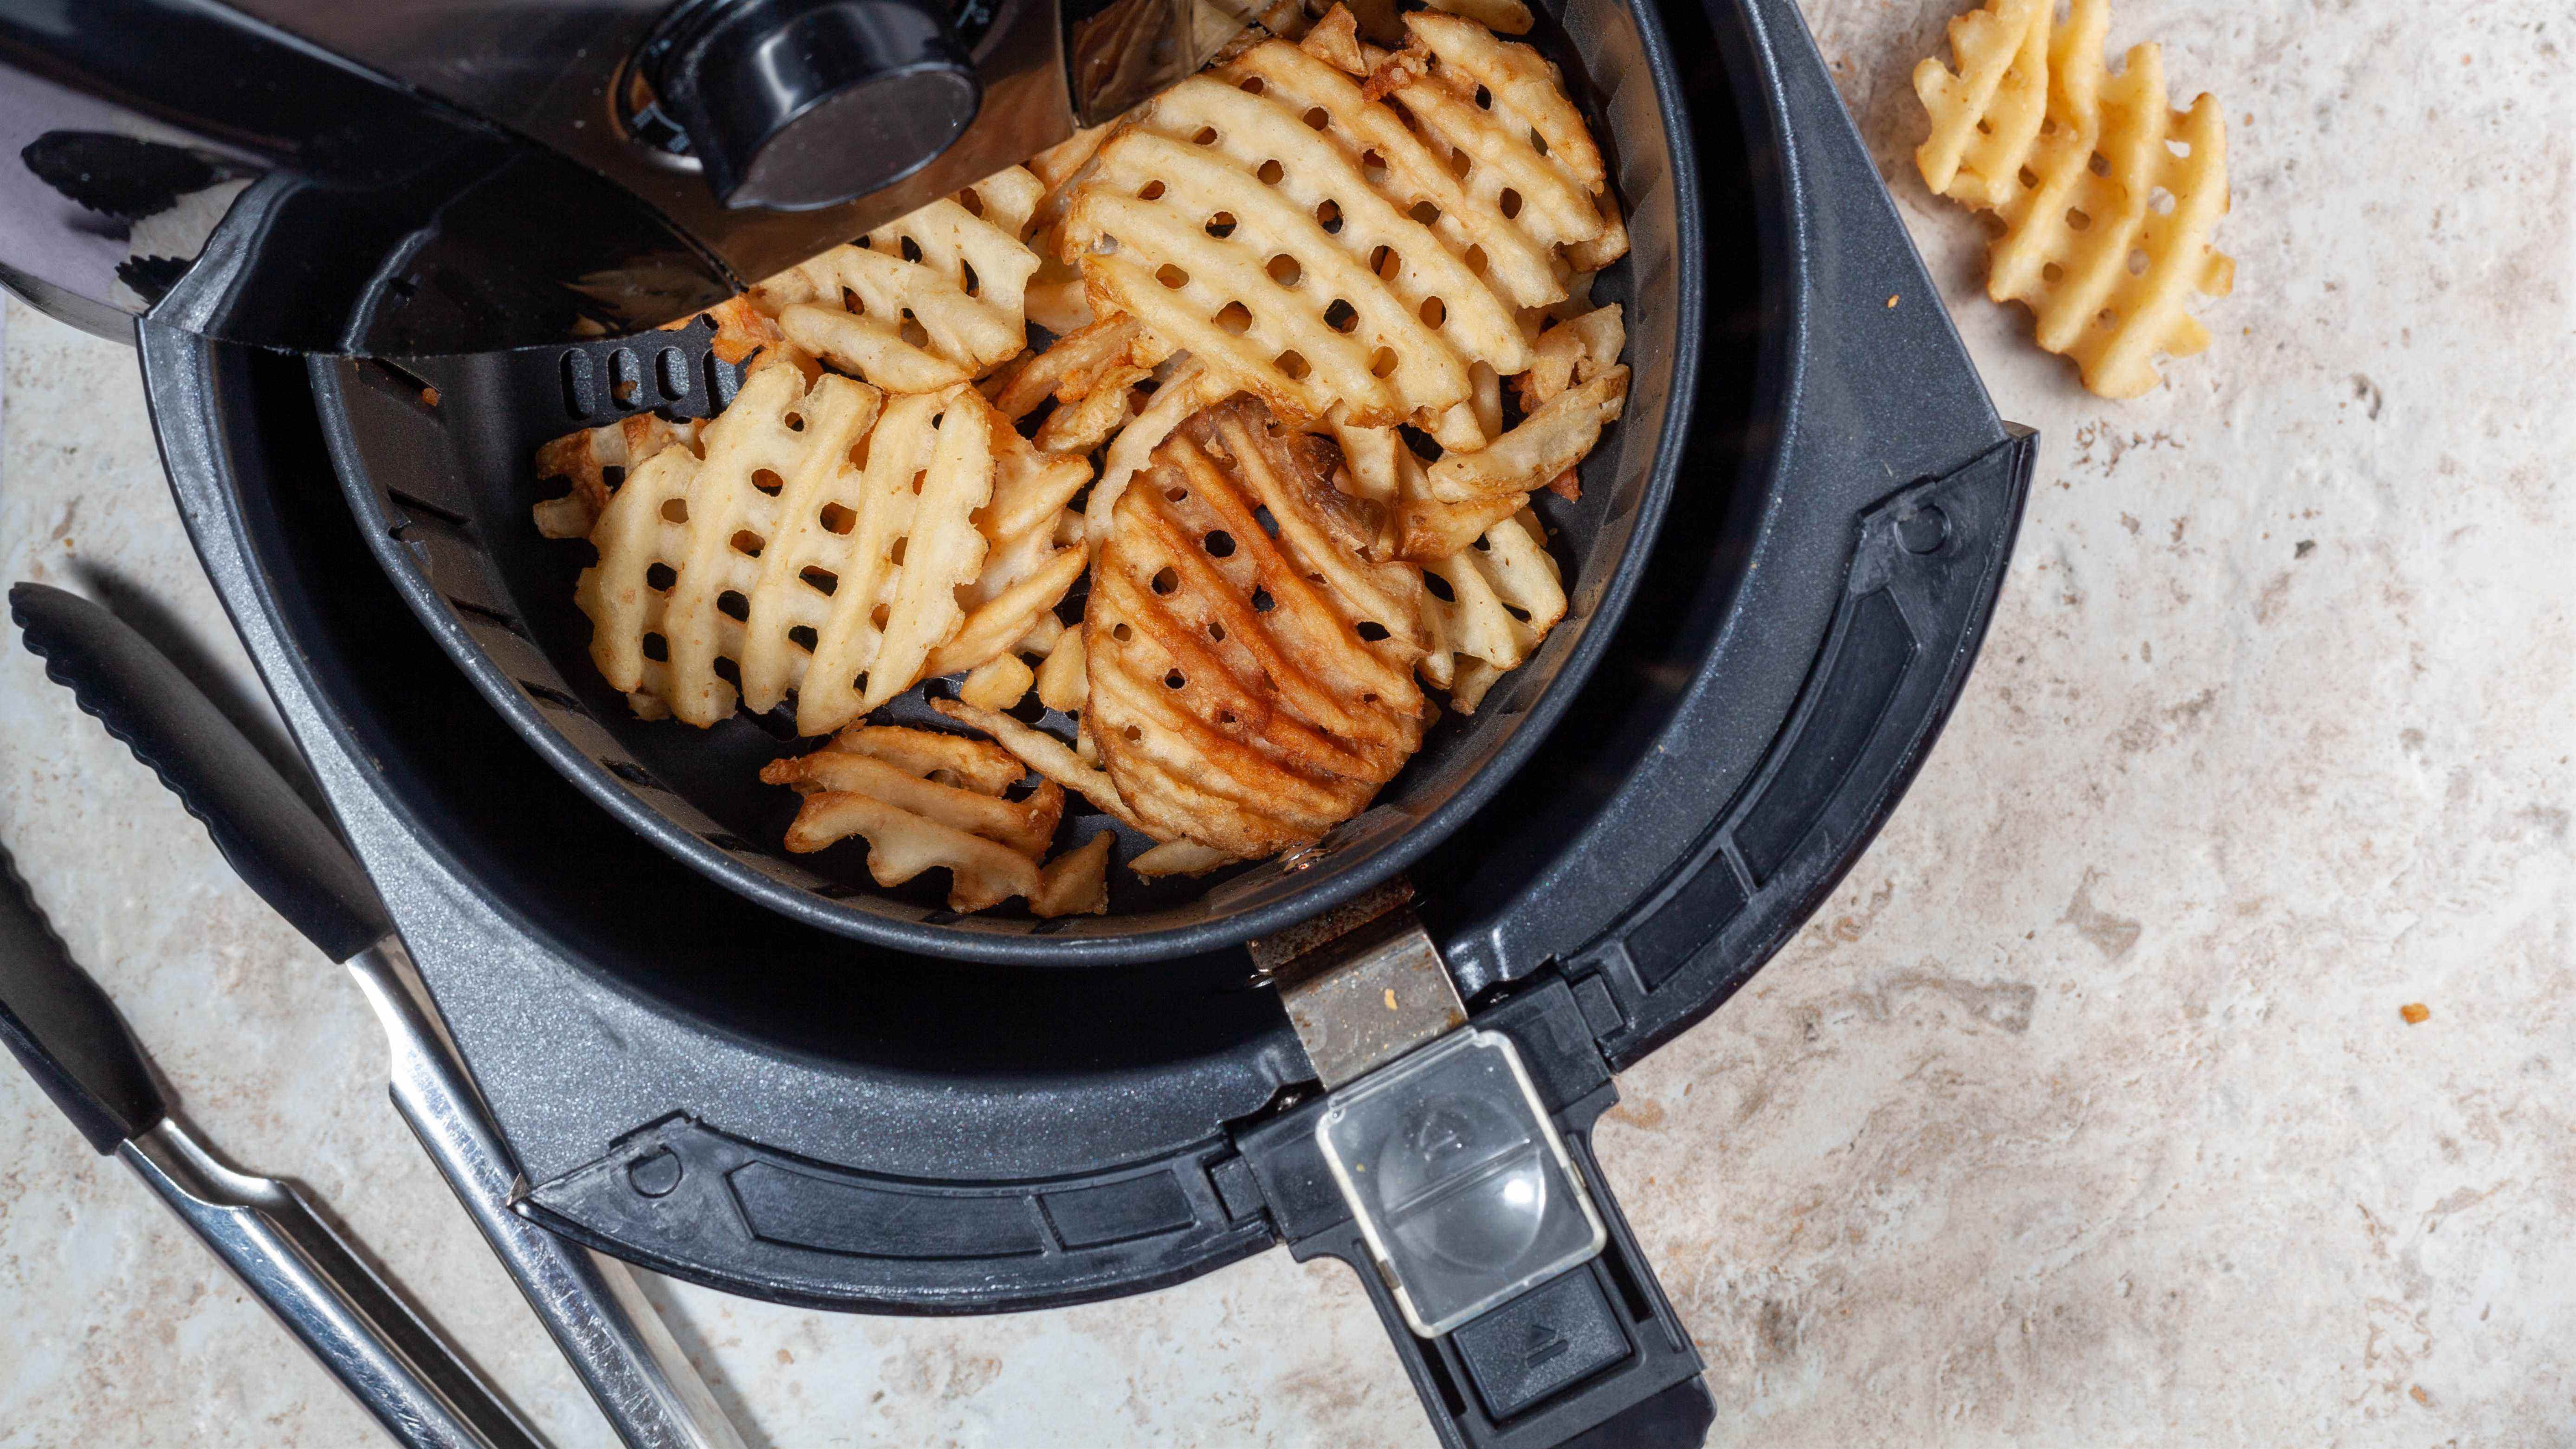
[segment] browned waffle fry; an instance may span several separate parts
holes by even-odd
[[[1019,237],[1042,188],[1025,170],[1014,168],[972,187],[973,210],[961,199],[938,200],[871,233],[861,244],[839,246],[761,283],[751,295],[789,341],[891,393],[931,392],[973,379],[1026,349],[1025,290],[1039,261]]]
[[[1916,157],[1928,186],[1969,204],[1994,210],[2006,225],[1990,253],[1989,296],[2030,306],[2040,347],[2075,359],[2087,388],[2106,397],[2132,397],[2155,387],[2157,355],[2188,356],[2208,346],[2209,334],[2184,308],[2195,293],[2224,297],[2233,287],[2234,263],[2210,245],[2215,226],[2228,208],[2224,121],[2212,97],[2200,95],[2187,113],[2169,109],[2158,46],[2134,46],[2117,76],[2102,61],[2108,10],[2103,0],[2073,0],[2066,27],[2052,34],[2052,7],[2043,0],[1996,0],[1952,24],[1957,73],[1928,58],[1916,71],[1916,87],[1935,125]]]
[[[823,749],[868,755],[899,767],[916,776],[997,796],[1027,776],[1027,768],[995,744],[962,736],[898,726],[853,725],[838,732],[827,741]]]
[[[771,762],[760,773],[765,783],[795,788],[804,798],[783,842],[795,854],[819,851],[855,836],[868,841],[870,875],[882,885],[901,885],[933,867],[951,870],[950,908],[961,911],[982,910],[1020,895],[1040,917],[1106,909],[1106,845],[1098,839],[1040,866],[1063,815],[1063,788],[1044,779],[1029,797],[1014,802],[1003,794],[1027,772],[1003,750],[987,742],[898,727],[853,727],[814,753]]]
[[[1158,839],[1189,838],[1246,859],[1310,840],[1362,808],[1419,744],[1426,709],[1410,673],[1422,647],[1420,574],[1406,565],[1370,562],[1361,552],[1377,532],[1379,506],[1338,492],[1330,481],[1339,453],[1329,441],[1287,430],[1257,400],[1237,399],[1194,415],[1155,455],[1154,465],[1120,501],[1109,539],[1102,545],[1085,622],[1089,728],[1120,796]],[[1279,530],[1274,539],[1254,511],[1264,508]]]
[[[957,830],[975,834],[1012,848],[1035,862],[1050,841],[1063,810],[1063,790],[1048,781],[1026,800],[1014,802],[991,793],[935,781],[868,754],[832,748],[769,763],[760,774],[765,783],[790,786],[816,794],[849,793],[866,795]],[[791,827],[788,837],[790,850],[810,851],[827,844],[814,830]]]

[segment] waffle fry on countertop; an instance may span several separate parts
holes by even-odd
[[[2158,384],[2155,357],[2197,354],[2211,339],[2185,308],[2195,292],[2218,298],[2233,290],[2234,260],[2210,246],[2214,228],[2229,206],[2223,118],[2213,97],[2201,94],[2186,113],[2169,109],[2159,47],[2136,45],[2117,76],[2104,66],[2107,0],[2074,0],[2064,29],[2053,31],[2053,0],[1993,0],[1950,24],[1956,73],[1927,57],[1915,71],[1916,89],[1932,119],[1932,135],[1916,152],[1926,186],[1974,208],[1993,210],[2006,225],[1990,252],[1989,296],[2030,306],[2040,347],[2075,359],[2087,388],[2105,397],[2133,398]]]

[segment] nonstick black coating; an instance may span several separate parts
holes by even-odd
[[[1113,869],[1110,914],[1039,921],[1010,908],[964,917],[943,908],[944,871],[890,891],[868,879],[862,842],[792,858],[776,845],[797,808],[792,793],[757,782],[761,764],[803,747],[783,717],[739,717],[704,732],[674,721],[640,722],[588,661],[589,622],[572,604],[574,578],[593,556],[588,544],[539,537],[529,508],[560,488],[540,486],[530,461],[539,443],[591,421],[555,355],[490,354],[381,363],[317,357],[310,363],[326,431],[345,492],[398,590],[480,690],[556,768],[630,826],[707,875],[793,919],[902,951],[1034,965],[1130,963],[1209,951],[1280,929],[1388,879],[1457,827],[1514,772],[1563,713],[1618,622],[1675,483],[1690,402],[1704,286],[1699,204],[1683,100],[1656,18],[1624,0],[1573,0],[1543,15],[1537,42],[1560,64],[1602,143],[1633,238],[1631,256],[1599,278],[1594,297],[1625,305],[1632,384],[1624,416],[1583,467],[1580,501],[1537,496],[1568,584],[1569,611],[1533,659],[1498,683],[1475,715],[1440,718],[1418,754],[1367,811],[1308,852],[1207,877],[1147,883]],[[1059,842],[1078,842],[1115,825],[1074,798]],[[945,725],[915,693],[878,714],[880,721]],[[1121,830],[1121,862],[1148,842]],[[1053,715],[1039,722],[1069,736],[1070,722]]]

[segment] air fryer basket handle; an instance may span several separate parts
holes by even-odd
[[[1418,1337],[1407,1323],[1316,1143],[1317,1118],[1330,1098],[1319,1098],[1244,1133],[1236,1142],[1274,1228],[1298,1260],[1330,1255],[1349,1264],[1369,1297],[1444,1449],[1696,1449],[1716,1414],[1690,1334],[1665,1297],[1590,1148],[1591,1129],[1619,1095],[1575,994],[1561,981],[1549,980],[1474,1012],[1471,1025],[1512,1039],[1608,1232],[1602,1254],[1432,1340]]]

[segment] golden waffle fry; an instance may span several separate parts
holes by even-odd
[[[1297,41],[1299,48],[1310,56],[1354,76],[1365,76],[1371,68],[1369,58],[1360,41],[1356,18],[1346,6],[1337,3]]]
[[[958,199],[938,200],[871,233],[862,244],[839,246],[762,282],[751,295],[789,341],[891,393],[931,392],[975,378],[1026,349],[1025,289],[1039,261],[1018,235],[1042,188],[1020,167],[972,188],[981,216]]]
[[[1111,535],[1101,548],[1086,616],[1087,724],[1120,796],[1157,839],[1190,838],[1247,859],[1310,840],[1359,811],[1419,745],[1426,707],[1410,675],[1422,648],[1420,573],[1407,565],[1372,562],[1362,554],[1381,524],[1382,506],[1335,490],[1338,450],[1327,440],[1287,430],[1257,400],[1237,399],[1203,411],[1180,427],[1118,504]]]
[[[1536,521],[1524,513],[1495,523],[1476,544],[1445,559],[1423,564],[1424,571],[1440,580],[1449,597],[1441,598],[1442,589],[1432,589],[1425,609],[1437,654],[1454,659],[1454,673],[1440,678],[1441,665],[1426,668],[1426,677],[1449,689],[1452,708],[1470,715],[1499,675],[1524,663],[1567,610],[1560,569],[1541,541]]]
[[[1515,391],[1524,412],[1536,411],[1577,383],[1589,381],[1617,362],[1625,343],[1623,308],[1614,303],[1581,314],[1546,329],[1537,340],[1531,369],[1515,379]]]
[[[566,496],[537,503],[532,512],[541,535],[555,539],[587,537],[625,475],[668,447],[694,447],[704,424],[694,420],[674,424],[650,413],[639,413],[615,423],[566,435],[542,445],[535,458],[539,482],[562,480],[572,489]]]
[[[1928,56],[1914,71],[1914,85],[1932,121],[1931,135],[1914,153],[1929,189],[1979,208],[2000,205],[2020,189],[2016,175],[2043,123],[2049,87],[2048,41],[2054,0],[1994,0],[1987,7],[1952,18],[1947,32],[1959,71],[1955,74]]]
[[[993,743],[899,727],[853,727],[811,754],[773,761],[760,772],[763,782],[795,788],[804,798],[783,842],[792,853],[812,853],[856,836],[868,841],[870,874],[880,885],[899,886],[931,868],[951,870],[950,908],[961,911],[981,910],[1020,895],[1040,917],[1106,910],[1106,836],[1040,865],[1064,812],[1064,790],[1045,780],[1025,800],[1009,800],[1003,793],[1027,774],[1019,762]]]
[[[1081,630],[1069,628],[1046,654],[1034,678],[1041,702],[1048,709],[1069,713],[1081,711],[1087,698],[1087,688]]]
[[[880,885],[898,886],[933,868],[947,868],[953,874],[948,906],[961,913],[987,909],[1014,896],[1031,897],[1038,891],[1038,867],[1023,853],[868,795],[835,791],[808,796],[784,842],[789,851],[810,854],[855,836],[867,840],[869,873]]]
[[[2169,109],[2158,46],[2134,46],[2116,77],[2102,61],[2108,14],[2104,0],[2074,0],[2066,26],[2053,34],[2049,4],[1996,0],[1988,9],[1954,22],[1952,37],[1960,73],[1927,58],[1915,81],[1936,129],[1916,158],[1928,185],[1971,205],[1994,209],[2006,226],[1990,252],[1989,296],[2030,306],[2040,347],[2075,359],[2087,388],[2105,397],[2134,397],[2157,385],[2156,356],[2188,356],[2208,346],[2209,334],[2184,308],[2194,292],[2223,297],[2233,288],[2234,262],[2210,245],[2215,226],[2229,207],[2223,119],[2213,98],[2202,94],[2187,113]],[[2033,88],[2045,85],[2044,115],[2032,108]]]
[[[959,698],[982,708],[1005,710],[1014,706],[1025,696],[1034,683],[1034,671],[1015,655],[1004,653],[969,671],[959,687]]]
[[[1129,863],[1129,869],[1138,877],[1149,880],[1168,875],[1198,876],[1233,862],[1240,858],[1198,841],[1183,839],[1162,842],[1142,852]]]
[[[937,671],[973,668],[1005,650],[1057,602],[1081,570],[1082,550],[1054,545],[1065,503],[1089,472],[1085,462],[1039,455],[969,387],[892,399],[849,379],[825,375],[806,394],[792,366],[757,366],[733,405],[705,430],[705,459],[670,448],[627,477],[592,532],[601,560],[583,575],[575,598],[594,623],[593,658],[615,688],[660,699],[684,722],[709,726],[731,714],[738,696],[715,662],[735,660],[744,704],[764,713],[795,689],[799,732],[826,734]],[[865,469],[849,462],[862,436],[868,440]]]
[[[1107,872],[1115,839],[1113,832],[1099,831],[1085,845],[1063,853],[1040,868],[1038,890],[1030,898],[1032,913],[1047,918],[1076,914],[1104,914],[1109,910]]]
[[[1426,141],[1453,166],[1464,158],[1466,187],[1508,219],[1546,242],[1566,248],[1564,261],[1576,271],[1596,270],[1625,254],[1629,239],[1616,207],[1600,204],[1606,198],[1607,168],[1581,117],[1562,89],[1556,68],[1529,45],[1502,40],[1473,22],[1430,11],[1406,15],[1412,61],[1398,61],[1385,79],[1370,82],[1403,103],[1416,120]],[[1494,365],[1506,372],[1517,371],[1497,358]]]
[[[1108,774],[1053,736],[1008,715],[977,707],[959,700],[933,699],[933,708],[950,719],[982,731],[1032,771],[1047,780],[1084,797],[1100,810],[1134,829],[1151,833],[1121,798]]]
[[[1391,86],[1397,105],[1371,100],[1346,70],[1284,41],[1255,46],[1219,72],[1176,86],[1101,150],[1067,220],[1063,240],[1092,288],[1095,310],[1113,306],[1284,415],[1311,422],[1339,402],[1352,423],[1373,427],[1418,420],[1462,446],[1490,435],[1472,430],[1476,360],[1505,375],[1529,364],[1519,313],[1557,302],[1575,265],[1554,249],[1573,245],[1599,251],[1616,225],[1592,194],[1604,184],[1597,150],[1542,60],[1465,22],[1439,15],[1412,15],[1417,74]],[[1353,45],[1346,16],[1320,25],[1308,41],[1339,61]]]
[[[824,748],[808,754],[770,762],[760,773],[764,783],[792,786],[814,794],[862,794],[958,830],[969,832],[1009,847],[1034,860],[1044,852],[1062,815],[1063,790],[1048,781],[1026,800],[1014,802],[993,793],[937,782],[870,754]],[[787,839],[791,850],[809,852],[829,843],[811,830],[792,826]]]
[[[1067,404],[1091,394],[1102,375],[1134,365],[1134,351],[1140,330],[1135,320],[1120,314],[1115,314],[1059,338],[1046,351],[1033,353],[986,382],[997,410],[1016,423],[1050,398]]]
[[[854,725],[838,732],[827,741],[823,749],[868,755],[899,767],[916,776],[975,790],[988,795],[999,795],[1026,776],[1028,770],[1010,754],[990,742],[938,732],[897,726]]]
[[[1428,0],[1430,8],[1465,18],[1502,35],[1525,35],[1534,27],[1534,16],[1520,0]]]
[[[1624,365],[1608,367],[1590,380],[1560,393],[1486,448],[1472,453],[1448,453],[1428,469],[1431,497],[1445,502],[1466,503],[1540,488],[1588,455],[1597,442],[1603,427],[1621,415],[1630,371]]]
[[[1084,507],[1088,536],[1095,547],[1108,536],[1116,504],[1135,475],[1148,464],[1152,453],[1186,418],[1228,396],[1234,390],[1223,376],[1203,367],[1187,354],[1179,354],[1150,400],[1111,442],[1105,455],[1100,477]]]

